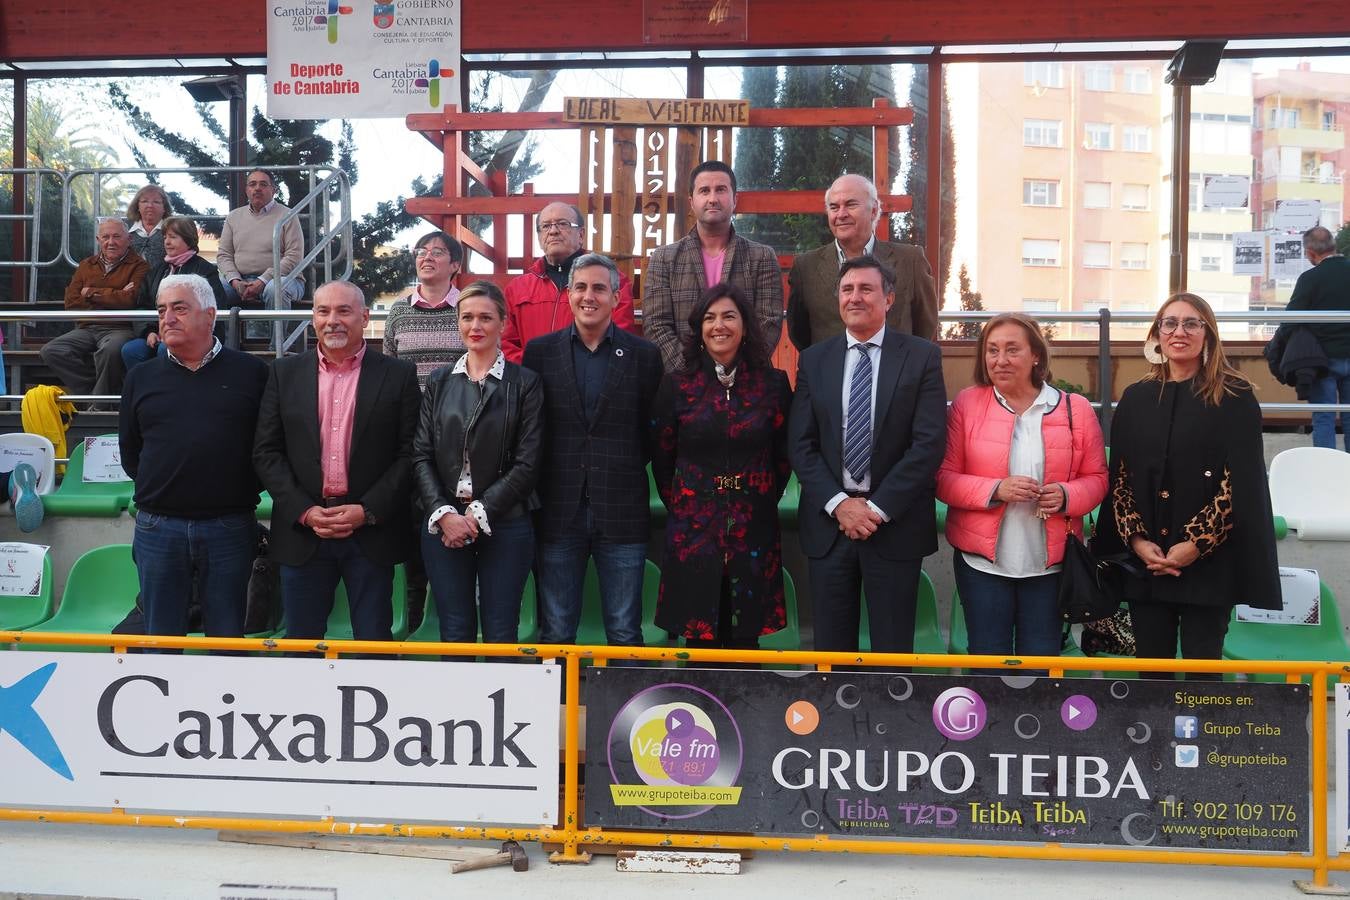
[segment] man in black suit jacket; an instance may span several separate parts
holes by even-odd
[[[790,456],[802,487],[799,520],[801,542],[808,559],[814,612],[815,650],[857,651],[861,586],[867,598],[871,645],[874,652],[912,652],[918,583],[922,558],[936,550],[935,477],[946,448],[946,401],[939,348],[931,342],[888,329],[885,316],[894,300],[894,274],[871,255],[845,261],[840,270],[839,305],[846,332],[802,351],[789,429]]]
[[[649,529],[648,482],[645,467],[650,460],[649,433],[651,409],[663,372],[660,352],[654,344],[616,327],[611,319],[619,296],[620,275],[612,260],[594,253],[577,258],[570,271],[568,293],[574,322],[565,328],[529,341],[522,364],[540,375],[544,386],[546,431],[549,447],[538,486],[542,506],[537,519],[536,583],[542,643],[574,643],[581,614],[583,582],[588,559],[593,559],[598,573],[607,643],[619,646],[641,646],[642,586]]]
[[[391,640],[393,566],[407,558],[410,542],[411,447],[421,398],[414,364],[366,351],[363,331],[370,318],[362,290],[347,282],[329,282],[314,292],[313,326],[319,341],[319,350],[275,361],[263,395],[254,444],[254,466],[274,502],[269,552],[280,564],[287,637],[306,639],[323,639],[339,579],[346,584],[354,636],[358,640]]]

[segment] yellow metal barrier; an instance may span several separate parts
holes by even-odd
[[[411,642],[327,641],[139,636],[0,631],[0,643],[108,647],[117,653],[132,648],[321,653],[329,659],[345,654],[468,655],[566,660],[563,757],[564,773],[562,827],[519,828],[338,822],[330,818],[307,820],[138,814],[117,810],[106,812],[64,811],[0,808],[0,820],[325,834],[530,841],[562,845],[550,860],[560,863],[589,863],[588,847],[611,845],[736,850],[741,849],[1226,866],[1312,870],[1311,888],[1328,887],[1330,871],[1350,871],[1350,857],[1329,855],[1327,746],[1328,730],[1327,703],[1330,680],[1350,681],[1350,663],[1276,661],[1182,660],[1144,660],[1116,657],[1020,657],[784,651],[713,650],[562,645],[452,644]],[[1030,844],[961,843],[913,840],[871,840],[832,836],[784,837],[609,830],[582,827],[579,797],[580,660],[603,666],[614,659],[656,662],[735,662],[774,666],[811,665],[824,672],[841,665],[936,668],[1041,669],[1058,678],[1068,671],[1159,671],[1215,673],[1284,674],[1290,683],[1311,676],[1311,852],[1236,852],[1220,850],[1135,849],[1067,846],[1058,843]]]

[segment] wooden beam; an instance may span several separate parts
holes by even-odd
[[[446,198],[430,196],[407,198],[404,203],[406,212],[420,216],[456,214],[461,215],[534,215],[551,202],[577,203],[578,194],[538,194],[529,195],[518,194],[501,197],[472,197]],[[824,216],[824,190],[807,190],[786,192],[742,191],[737,194],[737,214],[818,213]],[[913,208],[913,198],[901,195],[880,195],[883,213],[906,212]],[[613,212],[613,199],[607,196],[602,207],[597,205],[593,213]],[[640,211],[635,200],[632,211],[635,215]]]

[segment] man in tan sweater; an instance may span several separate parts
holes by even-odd
[[[78,322],[73,330],[46,343],[39,352],[43,362],[52,369],[70,393],[108,395],[120,392],[124,373],[120,348],[133,337],[130,322],[99,319]],[[147,271],[147,263],[131,248],[127,225],[120,218],[106,218],[98,224],[96,234],[98,252],[80,263],[65,292],[65,308],[70,309],[131,309]]]
[[[281,264],[279,273],[273,269],[273,236],[276,223],[290,211],[274,199],[277,189],[273,176],[267,170],[257,169],[248,174],[246,183],[247,205],[231,211],[226,217],[219,243],[216,262],[228,302],[247,308],[277,308],[275,301],[278,282],[286,280],[280,308],[290,308],[304,293],[304,278],[285,279],[305,255],[303,235],[298,219],[290,219],[281,232]],[[271,333],[270,325],[261,329],[251,328],[248,333]]]

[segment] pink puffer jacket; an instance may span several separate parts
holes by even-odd
[[[991,386],[972,386],[960,392],[949,410],[946,454],[938,473],[937,498],[947,504],[946,535],[952,547],[994,560],[999,530],[1006,504],[987,505],[999,480],[1008,476],[1008,461],[1015,416],[999,403]],[[1046,483],[1061,483],[1067,488],[1067,511],[1075,533],[1082,536],[1082,517],[1096,508],[1107,492],[1107,467],[1102,433],[1095,413],[1087,399],[1077,394],[1061,394],[1061,402],[1042,419]],[[1062,513],[1047,519],[1047,567],[1062,561],[1066,536],[1066,516]],[[1071,442],[1066,396],[1073,404],[1073,437]],[[1073,479],[1069,481],[1071,456]]]

